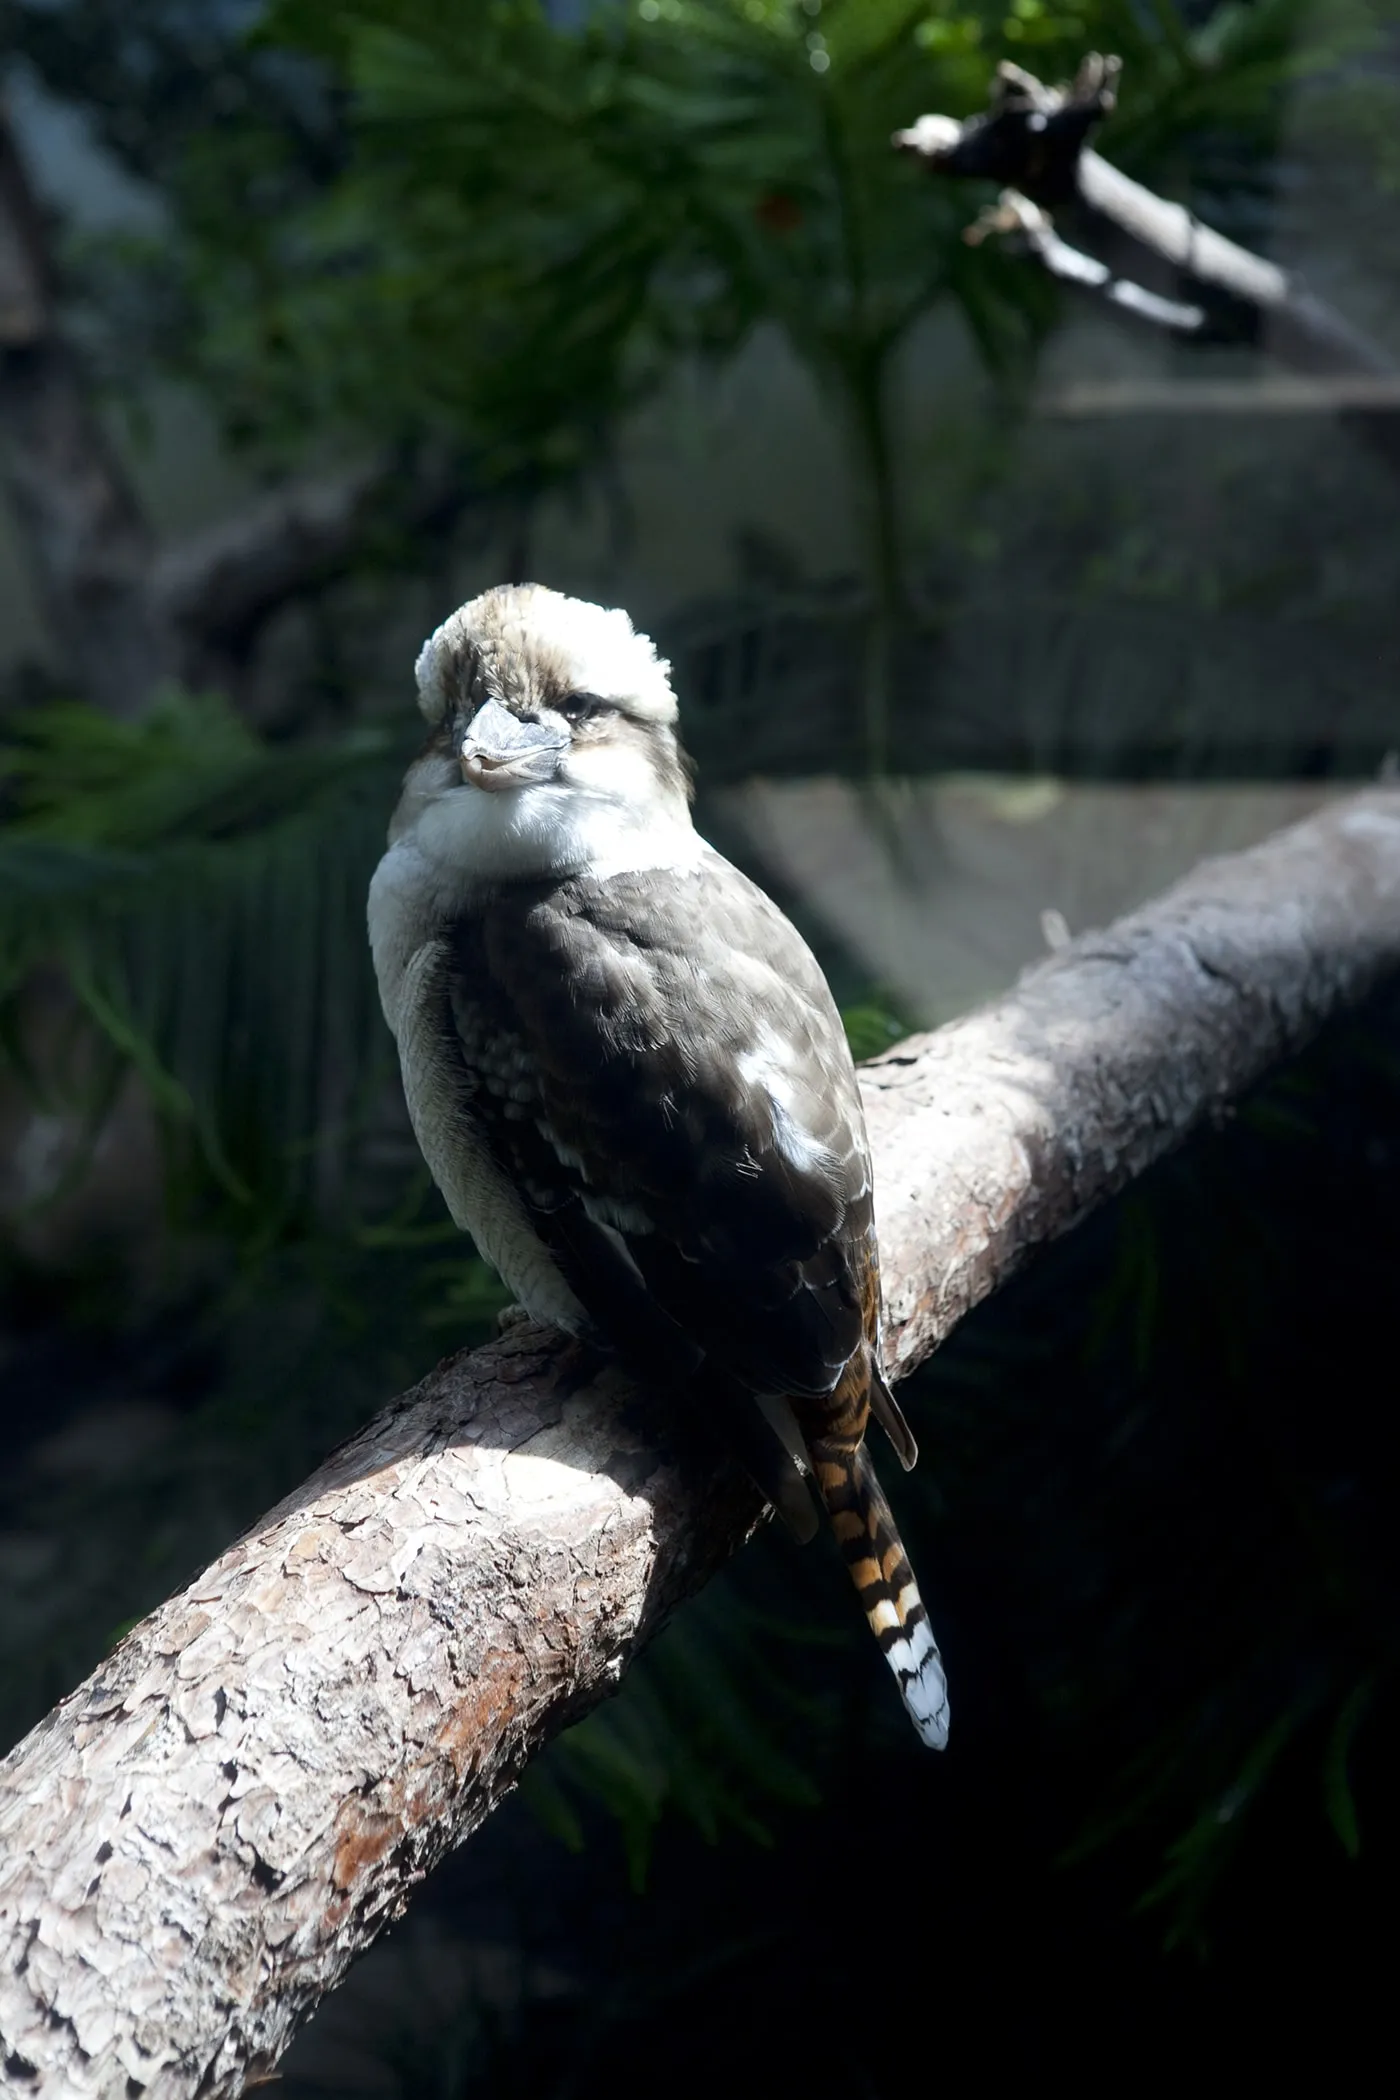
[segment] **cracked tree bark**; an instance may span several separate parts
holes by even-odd
[[[446,1850],[470,1834],[547,1739],[606,1695],[669,1611],[734,1553],[762,1516],[743,1478],[612,1367],[584,1384],[560,1339],[526,1323],[488,1349],[450,1359],[390,1406],[183,1592],[151,1616],[0,1765],[0,2061],[14,2093],[182,2100],[233,2094],[274,2063],[303,2019]],[[1249,852],[1207,863],[1153,904],[1060,950],[996,1003],[873,1063],[863,1073],[876,1169],[892,1372],[908,1372],[1036,1246],[1073,1225],[1400,967],[1400,790],[1378,789],[1346,800]],[[850,1607],[833,1566],[832,1609]]]

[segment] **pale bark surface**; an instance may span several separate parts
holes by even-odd
[[[571,1394],[568,1357],[554,1336],[526,1324],[491,1347],[447,1362],[383,1413],[185,1591],[145,1622],[0,1768],[0,2060],[10,2090],[48,2095],[231,2094],[279,2057],[297,2026],[444,1851],[471,1833],[546,1739],[613,1688],[629,1656],[675,1602],[711,1575],[759,1521],[758,1497],[727,1467],[694,1460],[684,1469],[629,1417],[627,1383],[611,1371]]]
[[[668,1611],[737,1549],[760,1515],[743,1479],[611,1368],[594,1377],[556,1338],[525,1324],[488,1349],[450,1360],[392,1405],[185,1591],[150,1618],[0,1766],[0,2064],[15,2093],[183,2096],[232,2094],[275,2061],[304,2017],[444,1851],[470,1833],[548,1737],[603,1697]],[[1153,904],[1055,954],[1000,1001],[865,1068],[887,1288],[891,1369],[907,1372],[1037,1244],[1069,1227],[1400,966],[1400,792],[1384,788],[1342,802],[1254,850],[1207,863]],[[833,1571],[833,1610],[850,1605]]]
[[[1265,1071],[1303,1045],[1330,1014],[1352,1007],[1400,964],[1400,792],[1381,788],[1341,801],[1250,850],[1210,859],[1154,901],[1072,944],[1025,975],[1011,994],[933,1033],[902,1044],[862,1072],[875,1156],[890,1368],[900,1376],[924,1358],[1034,1247],[1069,1228],[1201,1124],[1215,1119]]]

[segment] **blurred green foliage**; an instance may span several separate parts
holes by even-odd
[[[971,250],[961,236],[979,201],[968,186],[934,181],[889,147],[890,133],[924,109],[965,115],[983,106],[996,59],[1022,58],[1048,78],[1069,75],[1087,48],[1123,56],[1122,99],[1104,134],[1115,159],[1173,189],[1209,160],[1217,216],[1234,191],[1269,181],[1287,83],[1322,82],[1347,127],[1352,99],[1370,109],[1379,92],[1367,66],[1394,16],[1391,0],[1260,0],[1202,10],[1121,0],[963,0],[603,0],[560,27],[538,0],[365,0],[329,10],[314,0],[273,0],[245,12],[247,39],[182,0],[151,0],[119,21],[96,0],[55,11],[10,0],[13,40],[58,87],[87,100],[108,143],[162,195],[160,230],[89,249],[109,363],[158,360],[199,387],[230,434],[277,458],[318,442],[452,433],[483,489],[528,498],[596,467],[624,417],[662,389],[686,361],[728,359],[761,327],[775,330],[828,403],[848,442],[852,490],[877,617],[897,609],[905,587],[893,390],[895,360],[917,325],[940,307],[957,310],[1012,408],[1059,306],[1053,286],[994,244]]]
[[[169,694],[136,724],[119,724],[82,705],[52,705],[20,715],[0,756],[0,788],[11,805],[0,848],[0,1029],[38,1097],[50,1106],[110,1104],[120,1067],[133,1063],[149,1090],[177,1162],[188,1137],[251,1237],[277,1236],[292,1212],[345,1187],[346,1152],[389,1058],[365,951],[364,899],[404,757],[385,734],[370,730],[276,746],[260,738],[221,701]],[[35,970],[59,968],[88,1027],[47,1048],[41,1069],[26,1055],[20,1010]]]
[[[1274,183],[1288,86],[1303,81],[1353,155],[1368,138],[1377,181],[1387,181],[1395,96],[1382,59],[1395,0],[1257,0],[1218,7],[1098,0],[609,0],[559,13],[533,0],[363,0],[330,10],[315,0],[281,0],[224,11],[159,0],[116,14],[91,0],[56,9],[9,0],[12,45],[89,109],[104,140],[160,194],[157,227],[89,241],[73,259],[93,354],[135,413],[153,368],[196,387],[228,435],[265,466],[344,446],[447,440],[488,511],[513,520],[511,550],[526,543],[519,522],[545,491],[584,488],[613,458],[621,425],[696,364],[717,367],[766,330],[804,371],[844,443],[863,606],[857,668],[864,763],[877,776],[891,764],[895,641],[915,610],[899,417],[900,365],[930,316],[956,313],[1000,390],[1004,448],[1061,303],[1056,287],[997,242],[970,249],[962,233],[983,200],[972,186],[935,181],[889,147],[890,133],[927,108],[963,115],[982,107],[997,59],[1023,59],[1048,78],[1069,75],[1087,48],[1124,57],[1121,102],[1103,133],[1106,151],[1230,231]]]
[[[1036,347],[1056,306],[1039,276],[994,251],[967,249],[968,190],[934,181],[889,148],[890,134],[924,109],[967,115],[984,105],[995,59],[1021,55],[1052,79],[1070,73],[1087,47],[1124,56],[1123,98],[1106,135],[1116,159],[1152,168],[1208,130],[1229,131],[1241,166],[1276,143],[1282,85],[1374,49],[1386,12],[1356,0],[1319,10],[1306,0],[1268,0],[1216,9],[1196,23],[1164,4],[928,6],[927,0],[648,0],[590,9],[577,29],[556,29],[537,0],[362,0],[331,12],[302,0],[274,0],[261,33],[269,44],[314,53],[348,92],[348,162],[310,210],[263,237],[286,246],[286,266],[242,263],[210,338],[236,349],[250,327],[248,369],[285,372],[297,413],[335,403],[355,424],[441,415],[466,437],[490,477],[570,475],[590,460],[618,416],[664,382],[680,358],[731,355],[758,326],[774,326],[844,419],[875,498],[892,469],[888,361],[916,323],[944,301],[958,307],[989,366],[1010,377]]]

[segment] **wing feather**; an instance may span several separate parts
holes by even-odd
[[[638,1318],[647,1298],[669,1328],[757,1391],[828,1394],[867,1333],[876,1260],[870,1171],[861,1104],[839,1018],[820,970],[798,934],[757,887],[715,854],[692,869],[509,890],[454,931],[450,1006],[458,1051],[480,1076],[472,1111],[575,1288],[601,1326]]]

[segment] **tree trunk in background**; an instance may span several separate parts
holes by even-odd
[[[152,604],[149,586],[155,544],[142,509],[96,417],[77,359],[62,335],[55,315],[54,282],[43,219],[9,126],[0,106],[0,458],[7,492],[51,631],[80,695],[120,719],[138,714],[152,692],[175,669],[174,640]]]

